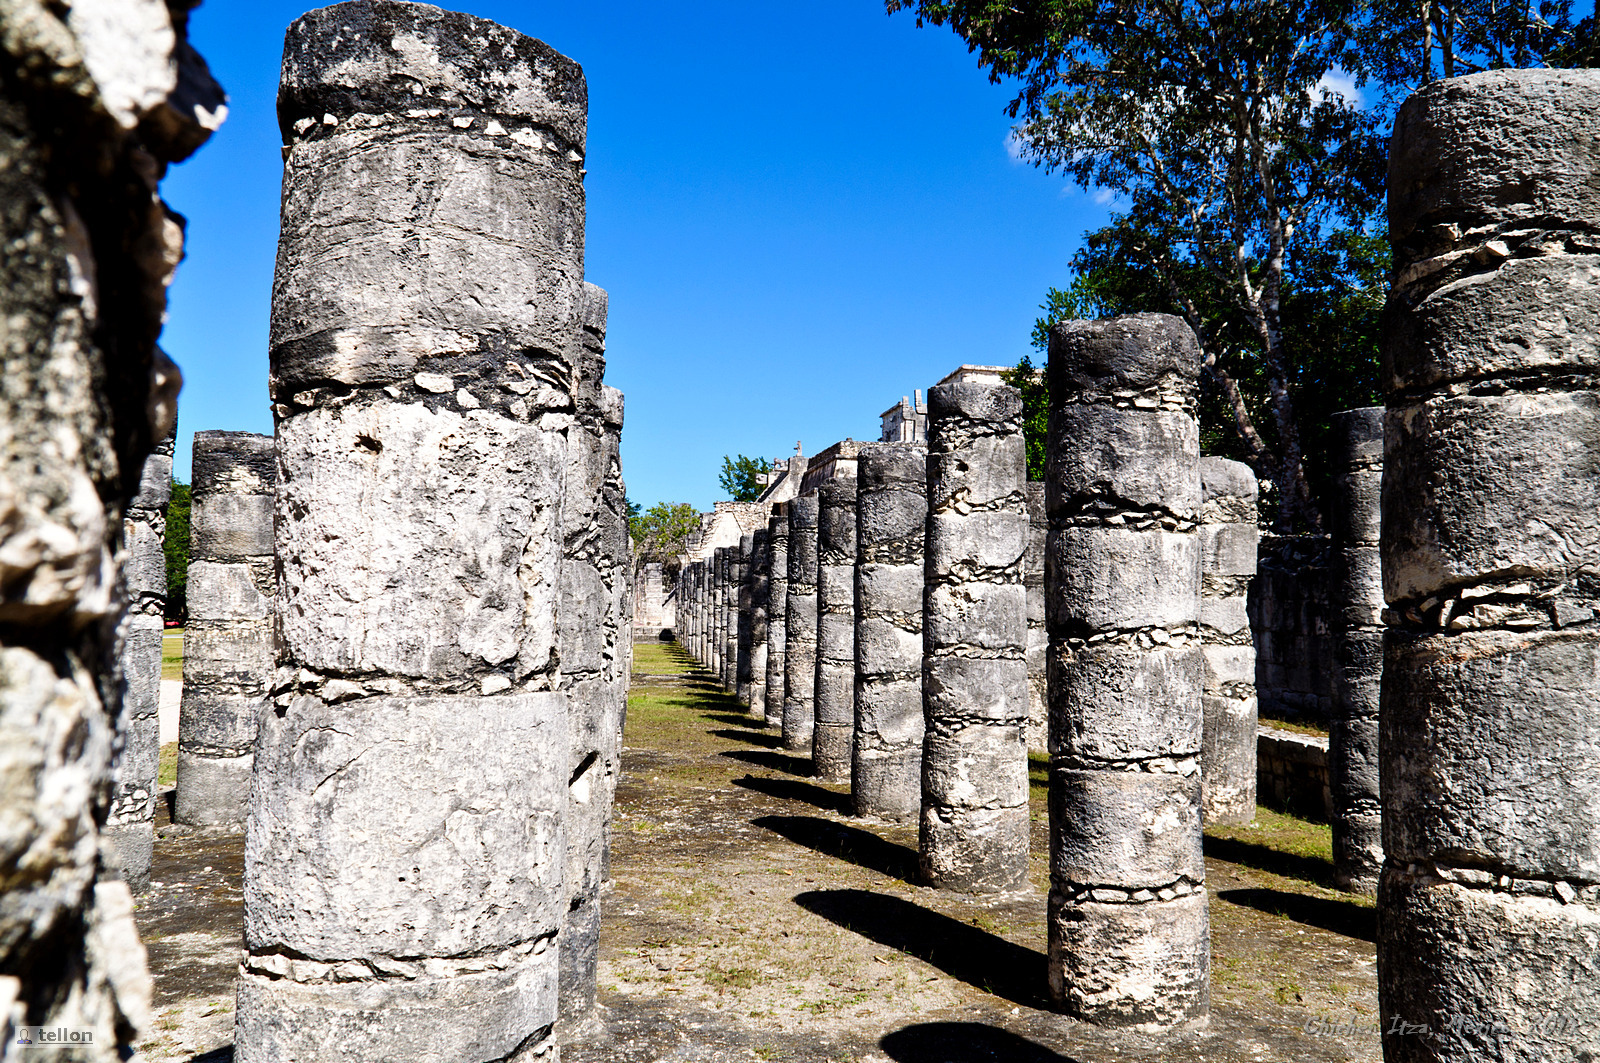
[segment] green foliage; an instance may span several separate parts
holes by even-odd
[[[764,480],[769,470],[768,463],[760,458],[741,455],[724,456],[718,483],[733,501],[742,502],[756,501],[767,487]]]
[[[1428,0],[1420,5],[1412,0],[1372,0],[1366,7],[1356,46],[1344,65],[1378,83],[1387,104],[1397,102],[1416,88],[1440,77],[1456,77],[1494,68],[1544,66],[1589,66],[1595,60],[1592,18],[1574,26],[1571,0]]]
[[[687,552],[687,539],[700,528],[700,514],[690,503],[657,503],[640,514],[639,507],[630,504],[629,532],[634,544],[635,556],[639,563],[661,562],[671,573],[676,571],[679,557]]]
[[[1002,373],[1003,382],[1021,391],[1023,410],[1023,431],[1026,448],[1028,480],[1039,481],[1045,479],[1045,462],[1049,407],[1047,386],[1044,372],[1033,364],[1030,356],[1024,355],[1016,367]],[[1052,305],[1048,302],[1040,308],[1049,311]],[[1051,289],[1051,296],[1059,294],[1056,289]]]
[[[191,501],[189,485],[173,480],[171,486],[171,497],[167,508],[164,544],[166,563],[167,596],[165,606],[165,619],[183,622],[187,616],[186,592],[187,572],[190,550],[190,511]]]

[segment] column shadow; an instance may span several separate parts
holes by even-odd
[[[765,816],[752,820],[753,825],[772,831],[796,843],[828,856],[847,861],[896,879],[913,884],[917,882],[918,858],[916,851],[881,838],[867,831],[821,818],[805,816]]]
[[[805,778],[813,774],[812,760],[783,752],[760,750],[727,750],[719,752],[719,756]]]
[[[805,802],[827,811],[847,815],[850,810],[850,799],[848,794],[840,794],[817,785],[797,780],[763,778],[748,775],[731,781],[737,786],[784,800]]]
[[[1331,889],[1336,888],[1333,863],[1325,858],[1288,853],[1257,843],[1217,837],[1206,835],[1203,843],[1205,855],[1240,865],[1323,886]]]
[[[1265,888],[1244,888],[1218,891],[1216,895],[1220,899],[1268,914],[1280,916],[1302,924],[1372,943],[1376,942],[1376,909],[1350,901],[1322,898]]]
[[[880,1047],[895,1063],[1074,1063],[1076,1062],[1028,1039],[1000,1028],[976,1022],[931,1022],[912,1025],[889,1033],[880,1040]]]
[[[708,732],[711,736],[745,742],[770,749],[781,747],[782,743],[781,735],[759,730],[745,730],[715,729]],[[725,716],[716,718],[726,720]]]
[[[952,977],[1018,1005],[1036,1009],[1048,1009],[1046,958],[1043,954],[1008,941],[996,935],[902,899],[858,889],[807,891],[795,897],[796,904],[854,933],[927,962]]]

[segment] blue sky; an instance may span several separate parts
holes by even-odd
[[[1016,161],[1007,150],[1006,87],[992,86],[953,32],[884,13],[879,0],[812,0],[799,4],[500,0],[455,5],[542,39],[584,65],[589,87],[587,278],[611,292],[607,380],[627,393],[623,470],[635,502],[686,501],[704,509],[721,496],[716,478],[725,453],[785,457],[800,439],[809,455],[842,438],[876,439],[880,412],[963,362],[1011,364],[1030,351],[1029,335],[1046,287],[1064,284],[1082,232],[1104,223],[1105,208],[1064,181]],[[192,15],[191,36],[232,98],[230,118],[210,143],[168,175],[163,194],[189,221],[188,257],[172,290],[164,344],[184,371],[177,472],[187,479],[192,432],[202,429],[272,430],[266,390],[269,297],[277,234],[281,160],[274,105],[283,30],[309,3],[209,0]]]

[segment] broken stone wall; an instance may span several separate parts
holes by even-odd
[[[1248,606],[1256,657],[1256,691],[1260,716],[1326,727],[1332,707],[1335,644],[1331,540],[1322,535],[1279,536],[1262,534],[1258,549],[1257,574],[1250,590]]]
[[[158,184],[168,164],[186,157],[205,141],[226,112],[223,94],[186,40],[187,5],[135,0],[114,5],[5,1],[0,4],[0,349],[6,362],[0,378],[0,495],[6,516],[0,527],[0,551],[6,559],[0,594],[0,780],[7,797],[0,852],[6,902],[0,906],[0,1043],[11,1053],[20,1025],[89,1029],[94,1047],[73,1049],[71,1058],[98,1063],[125,1058],[147,1016],[151,988],[126,882],[116,881],[103,829],[116,790],[111,765],[120,741],[123,693],[117,628],[123,617],[116,564],[130,502],[139,493],[146,458],[174,427],[179,373],[157,346],[171,273],[182,256],[182,226],[159,199]],[[28,1058],[57,1061],[68,1056],[37,1045]]]

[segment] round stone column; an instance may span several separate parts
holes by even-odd
[[[287,149],[270,353],[279,460],[276,538],[281,626],[275,691],[256,748],[245,861],[245,953],[239,986],[234,1057],[242,1063],[440,1058],[480,1062],[555,1053],[559,940],[566,911],[569,698],[561,690],[558,607],[564,562],[564,500],[583,289],[585,86],[580,67],[543,44],[492,22],[420,4],[360,0],[306,13],[287,30],[278,111]]]
[[[748,705],[752,717],[762,723],[766,722],[766,689],[768,666],[770,627],[768,612],[769,607],[771,552],[769,533],[766,528],[759,528],[752,534],[752,553],[746,580],[749,596],[750,635]]]
[[[849,782],[852,768],[854,729],[856,508],[857,480],[853,477],[839,477],[824,483],[819,489],[817,605],[817,649],[813,759],[816,775],[829,782]]]
[[[1200,543],[1202,575],[1200,613],[1205,671],[1203,684],[1202,811],[1205,823],[1249,824],[1256,814],[1258,706],[1255,687],[1255,652],[1247,605],[1256,569],[1259,538],[1257,519],[1258,482],[1252,469],[1243,463],[1215,457],[1202,457],[1199,462],[1201,488]]]
[[[1389,161],[1389,219],[1395,270],[1383,335],[1386,402],[1381,551],[1387,609],[1379,741],[1384,863],[1378,894],[1378,970],[1385,1059],[1391,1062],[1578,1059],[1600,1055],[1600,710],[1600,244],[1600,155],[1594,146],[1600,70],[1498,70],[1433,83],[1410,96],[1397,113]]]
[[[188,620],[186,628],[183,685],[178,724],[178,760],[172,819],[184,825],[239,828],[245,823],[259,722],[268,705],[274,666],[274,494],[277,477],[273,437],[243,432],[203,431],[193,437],[190,552],[187,586]]]
[[[1029,698],[1029,716],[1027,739],[1030,751],[1046,751],[1048,747],[1048,703],[1047,680],[1048,636],[1045,614],[1044,573],[1048,520],[1045,497],[1045,484],[1041,481],[1031,481],[1025,485],[1029,523],[1028,549],[1024,561],[1024,582],[1027,600],[1027,624],[1026,657],[1028,664]]]
[[[758,554],[755,534],[741,536],[737,554],[733,594],[735,645],[734,692],[737,700],[748,707],[751,703],[751,691],[753,683],[754,639],[754,571]]]
[[[1026,886],[1029,843],[1027,724],[1026,597],[1022,571],[1027,546],[1026,475],[1020,393],[1011,387],[955,382],[929,390],[926,551],[923,630],[924,737],[919,860],[923,881],[940,888],[973,893],[1010,892]]]
[[[1162,1028],[1207,1015],[1209,992],[1209,933],[1200,816],[1203,658],[1199,640],[1200,584],[1198,429],[1194,415],[1201,352],[1186,322],[1167,315],[1133,315],[1106,320],[1064,322],[1050,330],[1050,406],[1047,485],[1050,517],[1046,586],[1050,639],[1051,881],[1047,918],[1049,983],[1052,996],[1067,1013],[1101,1025]]]
[[[1380,692],[1383,666],[1383,587],[1379,552],[1380,504],[1384,438],[1382,406],[1333,414],[1335,500],[1331,515],[1335,658],[1328,766],[1335,879],[1343,889],[1370,894],[1376,891],[1382,863],[1382,824],[1378,761]]]
[[[915,817],[921,809],[922,748],[924,735],[922,682],[924,549],[927,508],[925,446],[869,442],[861,447],[858,458],[855,590],[855,696],[852,795],[855,814],[896,820]]]
[[[788,503],[789,535],[789,578],[786,626],[785,694],[782,724],[783,745],[786,750],[809,758],[813,751],[817,646],[817,531],[820,501],[814,492],[796,497]]]
[[[111,842],[121,875],[135,894],[149,885],[159,773],[159,699],[166,596],[165,524],[171,485],[173,434],[166,436],[143,463],[139,489],[124,514],[124,557],[121,569],[122,588],[127,610],[121,633],[121,660],[124,685],[120,725],[122,747],[113,764],[113,792],[103,836]]]
[[[764,718],[768,728],[781,728],[786,682],[788,565],[789,528],[786,503],[775,504],[768,526],[768,586],[766,678],[764,688]]]

